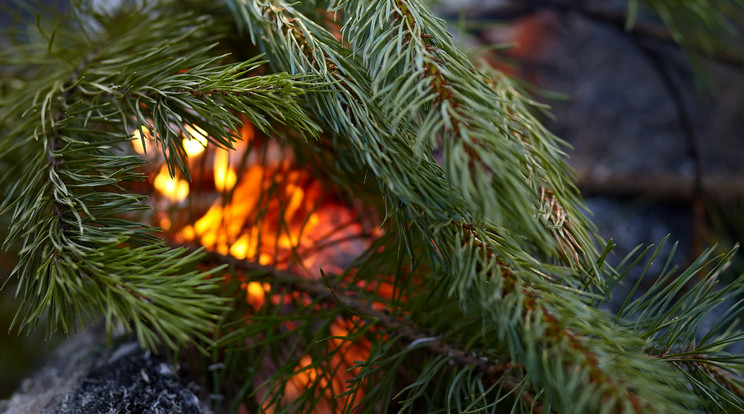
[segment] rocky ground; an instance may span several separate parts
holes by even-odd
[[[100,328],[90,330],[66,341],[56,350],[49,363],[33,376],[23,381],[18,391],[8,400],[0,401],[0,414],[68,414],[91,413],[99,414],[128,413],[173,414],[208,414],[212,412],[195,396],[193,383],[191,388],[180,379],[178,369],[169,363],[164,358],[143,350],[136,341],[119,339],[111,346],[107,345],[104,331]]]

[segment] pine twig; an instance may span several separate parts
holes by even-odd
[[[46,163],[50,171],[49,176],[53,186],[51,190],[52,194],[53,205],[52,210],[57,219],[57,223],[63,228],[63,234],[64,234],[66,210],[72,208],[71,203],[64,203],[60,202],[58,192],[53,189],[60,186],[64,188],[60,174],[61,167],[64,162],[56,153],[62,149],[61,145],[59,141],[61,130],[58,124],[64,120],[66,107],[70,98],[78,90],[78,81],[82,73],[92,60],[96,57],[97,52],[95,49],[83,58],[66,81],[61,88],[63,92],[55,107],[55,111],[52,116],[52,125],[47,138],[46,153]],[[42,123],[46,122],[42,118]]]
[[[486,385],[492,385],[496,380],[501,379],[503,387],[510,392],[519,388],[523,379],[509,373],[520,367],[509,362],[497,362],[473,352],[467,352],[443,341],[439,338],[427,335],[404,317],[394,317],[387,311],[377,311],[370,305],[371,301],[358,295],[340,291],[340,295],[334,291],[340,286],[327,285],[323,280],[311,279],[286,271],[244,260],[240,260],[213,252],[208,255],[207,261],[221,265],[228,265],[233,268],[251,273],[255,272],[268,277],[265,282],[271,283],[272,278],[284,281],[291,280],[291,288],[333,304],[338,304],[352,314],[373,321],[381,326],[384,331],[392,332],[404,339],[408,346],[420,346],[426,349],[433,355],[449,357],[455,363],[462,367],[475,366],[484,376]],[[532,393],[522,390],[519,396],[527,405],[535,408],[535,413],[540,413],[544,411],[541,405],[535,401],[537,397]]]

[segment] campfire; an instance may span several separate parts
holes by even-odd
[[[346,201],[337,192],[301,166],[288,146],[259,132],[246,120],[239,132],[240,139],[233,149],[220,148],[210,143],[203,130],[188,125],[181,127],[183,147],[187,154],[191,181],[178,171],[172,176],[160,149],[146,126],[133,132],[133,150],[149,160],[146,182],[154,209],[154,224],[162,228],[164,237],[172,243],[201,247],[219,255],[296,275],[311,281],[320,279],[325,274],[342,274],[382,233],[370,219],[375,213]],[[369,354],[369,340],[347,340],[350,329],[361,323],[361,319],[338,316],[328,325],[329,335],[326,345],[334,357],[318,364],[308,355],[285,355],[299,360],[294,374],[280,391],[282,403],[290,402],[312,385],[324,391],[322,397],[328,402],[321,405],[329,413],[343,409],[333,399],[347,390],[348,381],[358,373],[355,361],[365,361]],[[286,291],[272,287],[271,280],[253,280],[237,271],[224,277],[238,283],[249,309],[257,313],[265,306],[291,306],[298,301],[307,306],[318,306],[307,293]],[[277,370],[275,362],[267,357],[254,383],[257,388]],[[371,286],[359,281],[354,283],[360,290],[371,289],[384,296],[392,296],[392,286]],[[289,333],[295,329],[294,323],[287,319],[280,328]],[[258,390],[259,400],[277,390]],[[245,315],[245,324],[251,324],[251,312]],[[385,304],[373,302],[374,309],[384,308]],[[268,402],[262,409],[273,412]]]

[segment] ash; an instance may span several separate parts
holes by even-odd
[[[178,378],[173,375],[166,362],[148,352],[142,350],[136,342],[125,344],[117,348],[112,356],[89,372],[72,392],[64,396],[62,402],[50,413],[61,414],[90,413],[142,413],[163,414],[170,413],[197,414],[201,413],[197,397],[180,383]]]
[[[26,414],[30,413],[53,414],[126,414],[130,413],[155,414],[213,414],[199,400],[189,387],[183,384],[177,374],[178,370],[161,357],[144,350],[132,339],[118,342],[113,346],[101,346],[103,334],[90,331],[67,340],[56,352],[51,362],[31,378],[24,380],[20,390],[9,400],[0,402],[0,414]]]

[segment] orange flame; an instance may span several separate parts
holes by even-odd
[[[207,139],[207,135],[205,131],[197,126],[185,125],[185,137],[181,140],[185,151],[189,157],[194,157],[202,153],[206,148],[208,140]]]
[[[188,182],[182,179],[177,176],[171,177],[169,172],[167,166],[163,165],[153,181],[153,186],[163,195],[173,202],[183,202],[189,194],[190,190]]]
[[[229,154],[228,150],[218,148],[215,153],[214,158],[214,174],[215,186],[218,191],[222,192],[231,190],[235,185],[237,181],[237,175],[234,168],[229,167]]]
[[[213,251],[240,259],[253,260],[265,265],[269,264],[286,269],[292,261],[299,263],[297,269],[305,274],[317,274],[321,266],[328,271],[340,271],[345,263],[336,262],[336,256],[316,247],[321,241],[333,244],[334,240],[350,239],[346,247],[359,254],[366,246],[368,241],[354,241],[353,236],[363,233],[362,226],[356,222],[355,214],[351,209],[331,201],[320,183],[305,172],[295,169],[286,162],[275,163],[271,165],[252,165],[244,169],[238,182],[237,177],[231,179],[221,171],[235,172],[230,168],[222,169],[228,162],[226,151],[218,150],[215,156],[215,188],[220,191],[232,190],[228,203],[223,197],[214,202],[209,210],[191,226],[185,226],[177,236],[187,241],[195,241]]]
[[[271,287],[268,283],[249,282],[241,284],[241,288],[246,291],[246,302],[255,308],[261,307],[265,302],[266,294],[270,291]]]
[[[253,126],[246,122],[240,130],[243,140],[231,151],[209,145],[205,131],[186,125],[183,129],[183,143],[191,167],[198,165],[191,160],[197,156],[208,165],[211,158],[214,188],[203,188],[211,185],[211,178],[194,180],[201,186],[193,189],[199,196],[193,194],[188,182],[179,177],[170,178],[166,166],[162,165],[154,178],[153,185],[157,192],[172,203],[181,203],[191,195],[192,201],[208,193],[207,201],[215,199],[196,220],[186,220],[157,213],[157,220],[164,229],[174,228],[174,241],[197,243],[214,252],[275,267],[313,278],[319,277],[321,268],[328,273],[339,272],[370,245],[372,236],[365,233],[355,211],[336,200],[334,194],[308,173],[295,165],[293,154],[272,141],[255,143]],[[286,384],[283,399],[289,402],[305,390],[317,384],[327,394],[323,412],[332,412],[334,398],[346,390],[347,382],[357,374],[354,361],[366,359],[369,352],[369,342],[344,340],[354,323],[341,318],[331,323],[328,345],[334,352],[330,361],[315,361],[308,355],[298,355],[299,363],[291,380]],[[296,300],[310,306],[311,299],[295,292],[291,296],[271,293],[271,286],[266,282],[246,281],[240,285],[247,303],[255,310],[269,303],[278,305],[282,302]],[[139,131],[135,131],[132,144],[135,151],[144,155],[146,147],[156,142],[146,133],[144,146]],[[261,151],[247,153],[249,144]],[[295,327],[287,320],[285,328],[292,331]]]

